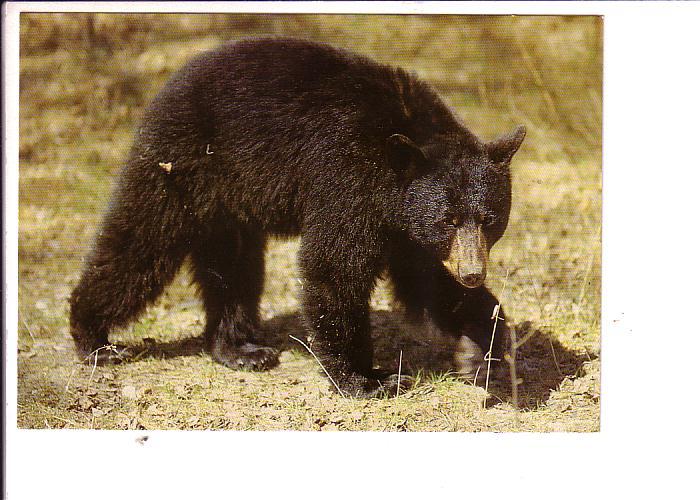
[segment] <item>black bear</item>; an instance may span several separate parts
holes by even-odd
[[[266,236],[302,236],[298,259],[303,281],[303,309],[314,351],[341,392],[356,397],[372,397],[396,390],[411,380],[373,370],[368,301],[378,276],[387,270],[398,298],[410,313],[426,313],[441,330],[457,337],[467,335],[486,353],[493,341],[496,356],[506,327],[500,322],[492,342],[492,312],[498,301],[483,285],[488,251],[506,230],[511,202],[509,162],[525,137],[523,126],[494,142],[484,143],[464,127],[429,86],[403,70],[379,64],[361,56],[308,41],[272,38],[232,42],[198,56],[172,77],[147,110],[80,279],[70,299],[71,330],[79,355],[100,363],[121,357],[123,347],[107,347],[110,330],[127,324],[159,296],[188,255],[191,259],[206,313],[205,344],[213,359],[227,366],[266,369],[277,364],[277,351],[252,343],[259,323],[258,303],[262,292]]]

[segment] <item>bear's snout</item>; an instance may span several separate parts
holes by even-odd
[[[455,279],[463,285],[469,288],[476,288],[483,284],[487,273],[488,249],[485,236],[480,226],[475,224],[468,224],[458,229],[452,244],[449,256],[442,262]]]

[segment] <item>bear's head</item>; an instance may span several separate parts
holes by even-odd
[[[483,143],[471,135],[447,136],[436,135],[420,146],[404,135],[394,134],[387,141],[388,161],[402,186],[403,204],[401,211],[401,228],[407,232],[410,238],[441,260],[456,279],[465,286],[472,288],[482,285],[486,276],[489,249],[501,238],[507,226],[511,202],[510,161],[525,137],[525,126],[519,126],[511,133],[489,143]]]

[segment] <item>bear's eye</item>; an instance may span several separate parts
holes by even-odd
[[[482,216],[481,217],[481,225],[485,227],[492,226],[495,222],[495,218],[492,216],[487,214]]]
[[[443,223],[449,226],[459,227],[462,223],[462,220],[459,216],[454,214],[449,214],[451,215],[447,215],[443,220]]]

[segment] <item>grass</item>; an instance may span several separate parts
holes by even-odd
[[[599,429],[599,398],[601,171],[601,21],[592,17],[352,16],[21,14],[18,377],[18,426],[25,428],[460,431],[594,431]],[[378,363],[392,369],[420,373],[415,388],[395,399],[360,401],[338,397],[311,355],[288,335],[306,339],[298,314],[297,239],[268,243],[266,286],[261,309],[269,341],[283,350],[280,366],[266,373],[229,370],[202,354],[198,335],[203,327],[203,315],[186,268],[139,321],[116,334],[112,340],[133,345],[144,353],[138,361],[95,369],[77,363],[68,329],[67,298],[78,278],[81,264],[144,106],[170,74],[193,55],[228,39],[266,33],[295,35],[330,42],[415,71],[434,85],[470,128],[483,138],[492,138],[520,123],[528,125],[528,138],[513,163],[514,201],[509,230],[493,250],[488,286],[497,291],[517,337],[518,408],[514,404],[508,375],[492,378],[488,391],[461,381],[449,374],[450,342],[419,326],[406,323],[392,301],[390,288],[382,280],[372,298],[372,315]]]

